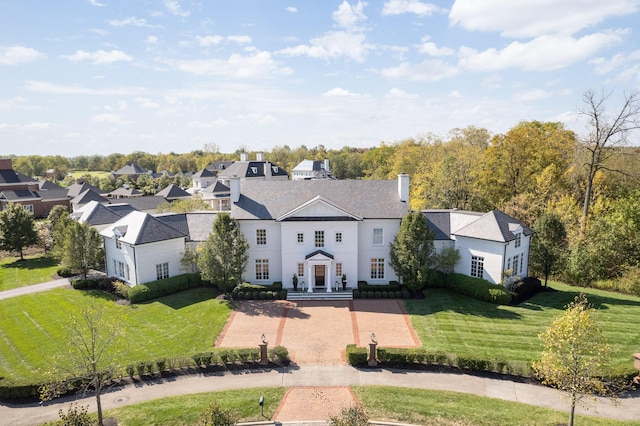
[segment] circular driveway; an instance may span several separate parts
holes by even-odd
[[[358,299],[351,301],[309,301],[301,302],[279,301],[240,301],[229,319],[215,345],[217,347],[248,347],[255,346],[259,343],[261,335],[265,335],[270,347],[281,345],[287,348],[292,361],[299,365],[334,365],[346,363],[345,348],[349,344],[366,347],[369,343],[373,332],[380,346],[405,347],[419,347],[420,343],[400,300],[387,299],[372,300],[368,299]]]

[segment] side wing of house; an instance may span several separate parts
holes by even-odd
[[[454,269],[454,272],[474,277],[481,278],[493,283],[500,283],[502,280],[505,249],[505,243],[466,237],[462,236],[456,236],[455,245],[460,254],[460,260]]]

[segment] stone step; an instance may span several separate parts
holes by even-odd
[[[292,301],[300,301],[323,300],[353,300],[353,294],[351,290],[343,291],[335,291],[330,293],[323,290],[319,290],[312,293],[304,292],[299,292],[287,291],[287,300]]]

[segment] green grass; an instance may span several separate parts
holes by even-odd
[[[631,356],[640,346],[640,331],[637,326],[640,313],[640,298],[598,290],[573,287],[558,283],[552,283],[552,287],[560,291],[540,293],[519,306],[499,306],[475,300],[441,289],[428,289],[424,300],[406,300],[405,304],[413,325],[424,347],[430,350],[514,361],[529,362],[540,354],[542,348],[537,336],[547,328],[553,320],[579,292],[584,292],[589,300],[598,310],[597,317],[609,342],[617,352],[612,359],[612,368],[631,370],[633,365]]]
[[[370,419],[391,422],[404,422],[422,425],[490,426],[497,425],[547,425],[566,424],[569,413],[520,403],[462,393],[453,392],[383,386],[354,386],[352,390]],[[281,401],[287,388],[259,388],[203,393],[164,398],[106,411],[104,417],[116,419],[121,426],[155,425],[195,425],[200,413],[207,405],[216,402],[223,408],[232,410],[238,413],[242,422],[267,420],[261,416],[257,402],[260,396],[265,396],[264,415],[271,420]],[[589,416],[576,416],[576,424],[589,426],[610,425],[640,425],[639,421],[619,421]]]
[[[44,293],[23,296],[0,301],[0,316],[2,323],[0,330],[0,377],[10,378],[14,383],[37,383],[43,371],[49,367],[48,360],[54,356],[68,353],[66,324],[71,316],[80,313],[83,306],[93,303],[104,308],[108,315],[117,318],[122,325],[122,335],[115,344],[115,348],[121,355],[119,361],[121,366],[141,361],[151,361],[164,357],[190,356],[194,353],[212,348],[230,313],[230,309],[226,302],[212,299],[216,293],[212,288],[198,288],[165,297],[149,303],[127,306],[119,305],[102,292],[86,292],[63,289],[52,290]]]
[[[100,178],[104,178],[110,176],[111,174],[110,172],[100,171],[72,171],[68,174],[70,175],[75,179],[79,178],[83,176],[94,176]]]
[[[0,291],[21,287],[44,282],[57,278],[56,273],[59,266],[56,260],[48,256],[25,256],[24,260],[20,262],[19,257],[11,257],[0,260]]]
[[[159,399],[104,412],[104,418],[116,418],[119,426],[151,425],[189,425],[196,424],[201,411],[210,404],[217,403],[223,408],[232,410],[237,413],[243,422],[266,420],[272,418],[287,388],[280,387],[276,388],[258,388],[233,390],[195,394]],[[264,418],[260,414],[260,408],[258,403],[260,396],[264,396],[265,403],[264,408]]]
[[[568,413],[514,402],[454,392],[375,386],[357,386],[352,389],[370,419],[395,422],[405,422],[422,425],[463,425],[486,426],[501,425],[551,425],[566,424],[568,420]],[[600,425],[639,425],[640,422],[621,421],[583,416],[576,416],[575,423],[581,425],[595,426]]]

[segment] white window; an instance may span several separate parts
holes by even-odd
[[[257,167],[251,167],[251,171],[253,174],[257,174]]]
[[[256,259],[255,263],[256,279],[257,280],[268,280],[269,278],[269,264],[268,259]]]
[[[157,280],[164,279],[169,277],[169,267],[168,263],[164,262],[166,263],[158,264],[156,266],[156,270]]]
[[[25,204],[27,205],[22,205],[23,208],[33,215],[34,213],[34,208],[32,204]]]
[[[335,242],[338,243],[342,243],[342,233],[340,232],[336,232],[335,235]]]
[[[370,278],[375,280],[384,279],[384,270],[385,262],[384,258],[372,258],[371,261],[371,271]]]
[[[515,248],[519,248],[521,245],[521,233],[516,233],[515,236]]]
[[[256,244],[259,245],[266,245],[267,243],[266,229],[257,229],[256,232]]]
[[[482,257],[476,256],[472,256],[471,261],[471,268],[470,275],[473,277],[483,278],[484,262],[484,258]]]
[[[337,264],[336,262],[336,277],[341,277],[343,274],[342,263],[338,262]]]
[[[302,233],[297,233],[297,242],[299,243],[303,243],[304,241],[304,234]]]
[[[384,245],[383,230],[382,228],[374,228],[373,231],[373,245]]]
[[[298,263],[297,266],[297,274],[299,277],[303,277],[304,275],[304,263]]]
[[[524,259],[524,255],[523,253],[520,257],[520,273],[523,274],[524,272],[523,268],[524,264],[523,266]]]
[[[511,270],[511,258],[508,258],[507,261],[507,270]]]
[[[324,231],[315,231],[315,247],[324,247]]]
[[[116,249],[121,250],[122,250],[122,242],[116,237],[115,243]]]
[[[515,255],[513,258],[513,275],[517,275],[518,273],[518,267],[519,255]]]

